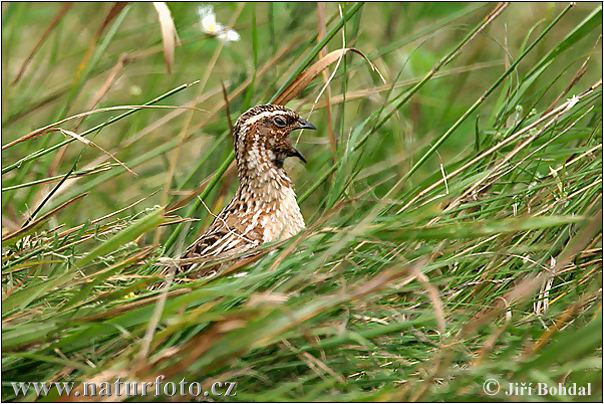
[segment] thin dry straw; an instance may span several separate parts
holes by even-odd
[[[38,158],[62,147],[76,140],[71,138],[70,138],[58,144],[28,155],[16,162],[2,169],[2,174],[7,173],[19,167],[28,162]],[[141,108],[131,110],[127,111],[93,127],[83,132],[80,136],[84,137],[111,124],[131,115],[141,109]],[[181,85],[151,100],[143,105],[145,106],[152,105],[189,87],[198,83],[196,80],[195,82]]]

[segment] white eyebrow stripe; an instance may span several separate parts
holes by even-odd
[[[275,116],[276,115],[292,115],[287,112],[288,111],[280,110],[277,110],[273,111],[266,111],[259,114],[253,116],[249,118],[243,122],[241,124],[242,127],[248,127],[252,125],[256,122],[267,117]]]

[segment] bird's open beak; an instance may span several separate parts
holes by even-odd
[[[302,118],[298,118],[298,121],[299,125],[294,129],[305,129],[316,130],[316,128],[313,124]],[[289,155],[291,157],[295,157],[299,158],[302,162],[306,163],[307,162],[305,158],[301,152],[291,145]]]
[[[313,124],[302,118],[298,118],[299,126],[295,129],[305,129],[316,130],[316,128]]]
[[[306,164],[307,162],[305,158],[301,152],[292,146],[290,152],[290,157],[296,157]]]

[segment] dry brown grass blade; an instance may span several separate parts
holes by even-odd
[[[329,53],[320,59],[303,72],[275,99],[274,104],[285,105],[294,98],[301,92],[323,71],[332,64],[336,62],[350,52],[355,53],[361,56],[375,69],[369,59],[360,51],[354,48],[342,48]]]
[[[551,102],[549,106],[545,111],[547,113],[554,109],[555,107],[562,98],[565,97],[576,84],[584,75],[587,71],[588,62],[591,60],[591,54],[585,60],[581,66],[577,71],[569,83],[563,91]]]
[[[34,130],[2,146],[1,150],[3,151],[18,144],[23,142],[45,134],[59,126],[69,121],[86,117],[93,114],[106,112],[139,109],[166,109],[189,110],[193,110],[201,112],[206,112],[203,110],[195,107],[184,105],[186,106],[168,105],[120,105],[116,106],[94,109],[73,115]]]
[[[220,93],[220,87],[210,92],[198,95],[195,99],[177,108],[178,109],[153,122],[131,137],[122,145],[115,149],[115,152],[131,146],[142,139],[147,135],[157,130],[178,117],[188,109],[192,109],[206,112],[194,106],[201,103]],[[276,54],[267,61],[258,71],[256,77],[257,79],[263,76],[286,54],[294,48],[297,43],[301,40],[301,36],[295,36],[289,43],[278,50]],[[216,106],[211,110],[207,112],[207,117],[199,123],[190,127],[190,132],[198,131],[211,121],[224,106],[224,103],[216,103]],[[252,77],[249,77],[232,91],[229,97],[229,101],[231,101],[240,95],[249,86],[252,81]],[[55,197],[71,188],[78,180],[78,178],[69,178],[56,193]],[[107,156],[103,155],[86,165],[84,169],[89,168],[107,161]],[[41,135],[43,130],[39,129],[23,137],[19,142],[26,140],[25,137],[30,138]],[[46,131],[51,127],[56,126],[57,123],[42,128]],[[157,108],[166,107],[164,106],[140,106],[146,108],[150,107]]]
[[[549,275],[549,272],[541,272],[537,275],[526,279],[520,282],[504,296],[498,298],[491,308],[488,308],[479,313],[474,319],[465,326],[461,333],[464,336],[469,336],[482,325],[496,317],[503,310],[510,309],[507,306],[513,305],[525,300],[538,290]],[[596,235],[602,231],[602,211],[601,207],[598,211],[568,243],[556,259],[556,264],[551,272],[557,273],[572,261],[592,240]]]
[[[214,174],[212,174],[205,179],[195,190],[187,194],[187,195],[171,204],[166,208],[166,212],[171,213],[187,205],[191,200],[195,198],[202,193],[205,188]],[[235,172],[236,164],[231,164],[225,173],[225,177],[232,176]]]
[[[198,131],[211,121],[224,106],[224,103],[216,103],[215,107],[209,111],[204,111],[194,106],[201,103],[220,93],[220,88],[216,88],[210,92],[198,95],[195,99],[181,106],[132,106],[138,108],[175,108],[175,110],[148,125],[130,138],[122,145],[116,147],[115,152],[131,146],[142,139],[147,135],[157,130],[163,126],[177,118],[187,110],[195,110],[203,112],[207,112],[207,117],[199,123],[190,128],[191,132]],[[263,76],[285,55],[293,49],[302,38],[301,36],[295,36],[290,42],[279,49],[276,54],[266,61],[258,71],[256,77],[257,79]],[[15,141],[2,147],[2,150],[13,145],[46,133],[50,129],[58,125],[63,123],[63,120],[33,131]],[[231,101],[240,95],[252,82],[252,78],[249,77],[232,91],[229,97],[229,101]],[[55,192],[55,197],[71,188],[78,180],[78,178],[70,178]],[[109,160],[106,155],[102,155],[86,165],[83,169],[88,169]],[[123,107],[107,107],[86,113],[107,111]],[[65,119],[74,119],[82,115],[80,114]],[[136,58],[141,56],[132,56]]]
[[[510,313],[512,306],[526,300],[536,292],[550,274],[542,272],[534,276],[528,277],[521,281],[506,294],[496,298],[491,306],[478,313],[461,331],[457,337],[450,343],[445,345],[438,356],[428,365],[435,370],[428,380],[432,380],[444,370],[452,361],[451,350],[447,348],[457,344],[464,338],[471,338],[479,327],[494,319],[504,311]],[[601,205],[597,212],[582,228],[575,237],[571,238],[562,252],[558,255],[556,264],[553,271],[557,271],[570,263],[572,259],[582,252],[602,230],[602,211]],[[475,366],[479,365],[483,356],[488,353],[499,336],[511,321],[511,314],[506,316],[506,323],[490,337],[479,353],[478,357],[473,364]],[[555,332],[559,330],[558,326],[563,325],[571,314],[565,312],[560,317],[560,322],[549,328],[535,344],[531,345],[528,349],[539,349]],[[425,383],[413,393],[408,388],[403,391],[400,396],[407,398],[408,395],[412,395],[411,401],[417,401],[421,399],[429,387],[430,383]],[[575,309],[570,310],[578,309],[580,305],[576,305]],[[397,396],[398,400],[402,401],[399,396]]]
[[[579,300],[570,306],[558,316],[555,322],[545,330],[545,331],[533,344],[528,347],[522,355],[522,358],[526,360],[540,350],[551,340],[552,336],[562,329],[570,322],[576,319],[576,314],[585,304],[588,300],[588,295],[582,295]],[[599,295],[599,291],[595,293]]]
[[[418,268],[418,266],[425,266],[428,260],[424,260],[420,265],[410,266],[409,270],[416,278],[426,291],[428,296],[432,303],[434,309],[434,313],[440,333],[445,335],[446,329],[446,318],[444,309],[444,305],[441,298],[437,287],[430,283],[429,278],[422,272]]]
[[[74,132],[65,129],[59,128],[59,131],[64,134],[77,140],[85,145],[93,147],[99,150],[108,156],[113,160],[120,165],[126,170],[132,174],[138,177],[138,174],[129,168],[126,164],[122,162],[118,159],[111,153],[103,148],[99,146],[95,143],[85,138]]]
[[[129,147],[149,134],[157,130],[177,118],[183,113],[185,109],[193,109],[198,104],[205,102],[214,96],[220,94],[221,90],[217,87],[210,91],[202,94],[198,94],[194,99],[182,106],[182,110],[173,111],[165,116],[150,124],[134,135],[121,147]],[[282,57],[293,49],[297,43],[301,40],[301,36],[295,36],[292,41],[278,50],[276,54],[272,57],[257,71],[256,78],[257,79],[265,75]],[[208,111],[205,119],[190,128],[190,132],[198,131],[211,121],[220,110],[225,107],[223,103],[215,103],[215,107]],[[243,92],[252,82],[251,75],[230,93],[229,100],[231,102]],[[102,159],[92,162],[97,164],[106,160]]]
[[[101,36],[109,25],[119,14],[122,10],[129,2],[116,2],[112,7],[95,34],[95,42]]]
[[[126,269],[135,264],[144,262],[145,259],[154,252],[153,246],[146,246],[131,255],[122,261],[120,261],[109,266],[92,273],[88,273],[81,277],[73,281],[74,284],[86,284],[95,281],[96,278],[101,275],[112,271],[119,267]],[[84,301],[80,304],[86,304]]]
[[[131,59],[128,54],[122,54],[118,59],[117,63],[112,67],[107,78],[101,87],[96,93],[88,105],[87,110],[93,110],[101,101],[115,83],[120,76],[127,64],[130,63]],[[87,116],[82,117],[76,125],[74,130],[77,130]]]
[[[243,315],[245,313],[238,313],[218,321],[189,341],[171,352],[171,356],[182,355],[179,361],[160,370],[168,378],[185,370],[200,357],[214,347],[220,344],[223,336],[233,329],[239,327],[251,318]],[[331,295],[324,302],[330,301],[329,307],[339,303],[358,300],[391,286],[395,280],[403,276],[409,275],[408,268],[402,269],[396,266],[384,271],[355,288],[348,293]],[[318,315],[325,307],[317,306],[314,310],[302,313],[291,317],[291,321],[285,328],[276,328],[273,333],[268,333],[256,341],[253,346],[245,349],[253,349],[271,343],[287,329],[291,329],[299,326],[304,322]],[[219,359],[227,363],[234,359],[233,355]],[[418,269],[421,264],[419,262],[411,265]]]
[[[97,106],[112,86],[117,80],[121,74],[124,68],[129,61],[127,54],[124,54],[119,57],[118,62],[114,66],[109,73],[109,75],[101,87],[96,93],[89,104],[87,109],[91,110]],[[62,148],[55,157],[48,171],[50,175],[54,175],[58,170],[67,152],[67,148]],[[77,131],[86,118],[87,114],[79,119],[75,126],[74,131]]]
[[[239,321],[246,321],[237,317],[233,317],[222,321],[217,322],[209,327],[207,331],[200,333],[185,344],[172,352],[173,354],[187,352],[187,354],[179,361],[161,370],[162,374],[169,378],[181,373],[197,360],[220,340],[228,331],[228,327],[224,326],[230,323],[236,323]]]
[[[358,99],[365,99],[377,95],[382,92],[390,91],[392,89],[397,89],[415,84],[421,80],[421,77],[417,77],[398,81],[394,84],[386,84],[375,87],[346,92],[346,94],[340,94],[333,96],[328,100],[331,106]],[[484,69],[501,66],[503,61],[495,60],[493,61],[476,63],[465,66],[457,67],[446,70],[436,74],[432,77],[436,78],[440,78],[468,72],[476,70]],[[314,106],[314,109],[319,109],[326,108],[327,104],[327,101],[323,101]]]
[[[64,2],[61,7],[42,35],[29,54],[21,66],[16,76],[11,84],[14,85],[19,81],[25,72],[31,61],[35,55],[46,41],[52,31],[58,24],[72,6],[72,2]]]
[[[140,307],[155,303],[157,302],[157,296],[148,297],[118,306],[103,312],[98,313],[76,319],[79,322],[84,322],[95,321],[113,318],[118,315]],[[172,297],[190,293],[190,288],[183,288],[181,289],[177,289],[167,292],[167,297]]]
[[[475,359],[471,362],[471,366],[477,367],[484,363],[485,360],[495,347],[497,342],[501,336],[508,328],[511,322],[511,318],[506,317],[504,324],[496,329],[487,339],[484,344],[479,348],[475,354]]]
[[[90,225],[96,224],[102,221],[117,215],[129,209],[146,200],[150,197],[156,193],[152,193],[152,194],[144,197],[120,209],[103,216],[90,221]],[[57,236],[60,238],[62,238],[74,232],[78,231],[84,227],[84,223],[74,227],[63,231]]]
[[[165,177],[164,188],[161,197],[161,205],[166,206],[169,202],[169,194],[181,152],[183,146],[187,141],[192,132],[191,127],[193,120],[193,113],[191,112],[186,116],[185,121],[178,135],[179,142],[177,147],[170,153],[169,160],[169,166]],[[218,46],[214,51],[197,88],[197,98],[203,95],[207,84],[212,74],[224,47],[224,43],[220,42]],[[233,25],[239,17],[244,7],[244,3],[240,3],[231,18],[229,25]],[[158,227],[155,232],[154,240],[157,244],[161,238],[162,228]]]
[[[78,67],[76,75],[76,80],[80,80],[79,79],[81,75],[89,61],[97,45],[98,41],[106,29],[110,24],[120,13],[129,2],[118,2],[114,4],[105,17],[101,25],[97,30],[83,58]]]
[[[535,121],[519,130],[483,152],[471,160],[447,175],[446,178],[442,178],[418,193],[408,202],[397,211],[397,215],[409,208],[425,195],[442,184],[447,180],[453,178],[481,160],[515,141],[539,126],[544,123],[543,129],[549,127],[556,123],[558,118],[564,114],[575,105],[577,101],[592,93],[596,89],[602,85],[602,80],[599,80],[586,90],[577,96],[577,100],[568,100],[553,110],[544,114]],[[447,206],[449,210],[457,206],[452,203]],[[473,189],[480,182],[476,182],[472,186]],[[465,190],[466,197],[469,193]]]
[[[172,73],[174,62],[174,55],[175,47],[180,44],[180,43],[174,22],[172,18],[170,10],[165,2],[153,2],[153,5],[157,13],[159,22],[161,29],[164,57],[165,62],[168,73]]]
[[[120,164],[105,163],[98,166],[85,170],[75,171],[70,174],[69,178],[79,178],[100,173],[110,170]],[[3,192],[10,190],[16,189],[23,188],[33,185],[38,185],[47,184],[59,181],[63,178],[60,174],[57,176],[51,177],[36,181],[35,184],[31,183],[27,184],[21,184],[14,186],[9,186],[2,189]],[[10,227],[10,222],[8,222],[8,223]]]

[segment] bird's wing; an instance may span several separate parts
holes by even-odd
[[[217,216],[212,224],[207,231],[196,240],[186,251],[183,257],[185,258],[218,257],[226,253],[234,253],[238,251],[244,251],[254,247],[260,245],[262,241],[262,236],[259,232],[257,226],[249,225],[238,215],[232,211],[224,210],[230,214],[221,214]]]

